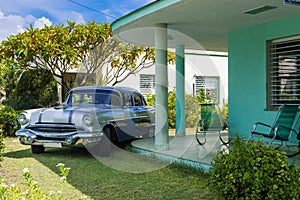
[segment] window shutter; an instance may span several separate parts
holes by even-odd
[[[300,38],[297,39],[277,41],[273,41],[270,48],[271,52],[270,73],[270,101],[271,107],[278,107],[283,104],[300,104],[300,58]]]
[[[219,77],[209,77],[195,76],[195,83],[196,95],[199,95],[198,90],[200,89],[204,89],[206,96],[211,99],[210,100],[214,101],[219,102]]]
[[[143,94],[152,94],[154,93],[155,85],[155,75],[145,74],[141,74],[140,77],[140,92]]]

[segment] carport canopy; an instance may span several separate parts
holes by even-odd
[[[285,4],[283,0],[253,0],[249,1],[237,0],[214,1],[210,0],[158,0],[136,10],[114,21],[111,25],[114,37],[126,42],[138,44],[146,46],[152,46],[156,48],[155,80],[156,106],[156,116],[155,145],[160,149],[164,149],[168,148],[168,122],[166,114],[167,110],[168,95],[167,84],[168,77],[167,68],[167,49],[170,48],[176,49],[176,133],[184,135],[185,131],[184,104],[185,106],[184,91],[184,49],[228,52],[228,34],[238,29],[264,23],[275,20],[299,14],[300,6],[294,6]],[[299,0],[288,0],[296,2]]]

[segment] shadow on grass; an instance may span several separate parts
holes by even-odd
[[[208,190],[205,182],[201,176],[188,170],[184,171],[181,167],[171,166],[167,166],[169,164],[150,157],[130,152],[122,150],[122,151],[114,149],[110,157],[95,158],[84,148],[75,148],[67,147],[62,149],[52,148],[47,148],[45,153],[41,154],[32,154],[30,148],[7,152],[4,156],[16,159],[20,159],[28,157],[35,159],[55,173],[59,175],[59,172],[56,167],[57,163],[62,163],[71,168],[67,181],[71,185],[86,195],[93,199],[214,199],[212,194]],[[129,169],[133,171],[128,173]]]

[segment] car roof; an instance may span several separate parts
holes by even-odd
[[[70,90],[71,91],[88,90],[99,90],[114,91],[118,91],[122,93],[127,93],[138,92],[138,90],[128,87],[121,87],[105,86],[79,86],[81,87],[76,87]]]

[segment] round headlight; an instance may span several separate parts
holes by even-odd
[[[83,121],[83,125],[84,124],[87,126],[92,126],[93,124],[93,117],[90,115],[84,115],[82,121]]]
[[[17,117],[19,118],[17,119],[20,124],[23,125],[27,123],[28,123],[29,119],[27,118],[25,114],[21,114]]]

